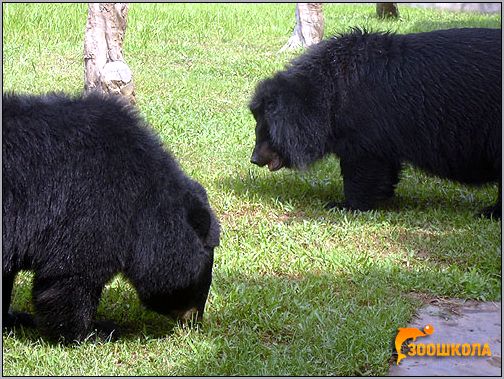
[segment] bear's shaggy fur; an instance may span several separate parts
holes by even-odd
[[[164,150],[160,141],[134,110],[118,98],[94,94],[74,98],[59,94],[39,96],[3,94],[2,150],[3,324],[9,326],[30,318],[13,312],[8,312],[15,275],[20,270],[34,270],[33,296],[35,323],[47,337],[68,342],[85,339],[99,324],[95,322],[94,317],[104,285],[117,273],[123,273],[135,287],[141,300],[148,308],[173,317],[185,317],[196,311],[202,316],[212,278],[213,250],[219,243],[219,224],[210,207],[203,186],[185,176],[172,156]]]
[[[322,41],[292,62],[291,66],[258,84],[249,107],[256,120],[256,144],[251,161],[261,166],[266,165],[273,171],[282,167],[303,168],[329,154],[338,155],[344,181],[345,207],[358,210],[371,210],[378,201],[393,196],[403,162],[408,162],[434,175],[467,184],[477,185],[499,182],[499,195],[496,205],[483,210],[487,216],[500,217],[501,207],[501,30],[493,29],[466,28],[402,35],[383,33],[369,33],[357,29],[347,34]]]

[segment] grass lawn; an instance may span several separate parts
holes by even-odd
[[[105,288],[98,317],[113,319],[123,327],[123,338],[113,343],[84,343],[70,348],[46,343],[36,331],[20,328],[3,334],[3,375],[386,375],[398,326],[404,328],[421,304],[419,297],[456,297],[486,300],[501,300],[501,222],[473,217],[480,208],[492,204],[497,194],[496,186],[474,189],[431,177],[407,167],[399,184],[396,198],[379,210],[367,213],[350,213],[324,210],[323,203],[344,198],[337,159],[329,157],[304,173],[282,170],[273,174],[250,164],[249,159],[254,143],[254,121],[246,106],[257,82],[282,68],[297,52],[277,53],[290,36],[294,23],[294,4],[131,4],[124,48],[127,61],[134,74],[138,106],[189,175],[207,187],[210,201],[222,224],[221,246],[217,249],[213,281],[204,323],[199,329],[185,328],[143,308],[129,282],[118,276]],[[87,11],[86,4],[3,4],[3,89],[36,93],[59,90],[75,93],[83,88],[83,40]],[[400,6],[400,21],[377,21],[374,5],[328,5],[324,6],[327,36],[348,30],[352,26],[405,33],[455,27],[501,27],[500,15],[457,14]],[[17,310],[30,310],[30,273],[19,274],[12,304]]]

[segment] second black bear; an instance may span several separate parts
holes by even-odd
[[[467,28],[402,35],[383,33],[369,33],[359,30],[320,42],[294,61],[287,69],[260,83],[250,103],[250,109],[256,120],[256,143],[251,162],[261,166],[267,165],[272,172],[283,167],[302,168],[327,155],[334,154],[339,157],[344,183],[345,200],[342,207],[364,211],[374,208],[378,201],[393,196],[403,163],[409,163],[437,176],[472,185],[499,183],[499,194],[496,204],[483,210],[484,215],[501,218],[501,166],[502,144],[501,29]]]
[[[34,270],[33,297],[36,326],[48,337],[69,342],[83,340],[97,327],[94,317],[104,285],[117,273],[123,273],[135,287],[142,302],[152,310],[175,317],[202,316],[212,278],[214,248],[219,244],[219,224],[209,205],[205,191],[201,185],[187,177],[170,154],[163,149],[160,141],[132,108],[119,99],[95,94],[77,97],[54,94],[39,96],[3,94],[2,152],[3,324],[8,326],[27,318],[8,311],[15,275],[20,270]]]

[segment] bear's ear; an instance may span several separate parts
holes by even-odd
[[[201,239],[205,240],[208,235],[211,225],[211,216],[209,211],[198,201],[194,201],[191,203],[189,203],[187,210],[187,218],[189,223]]]
[[[255,96],[254,96],[250,102],[249,103],[249,109],[254,116],[256,118],[257,114],[261,113],[263,108],[264,99],[259,94]]]

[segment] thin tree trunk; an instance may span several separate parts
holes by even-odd
[[[89,3],[88,8],[88,15],[86,27],[84,47],[85,81],[85,92],[96,91],[125,96],[131,104],[135,104],[135,98],[134,85],[131,71],[124,60],[122,48],[127,22],[128,6],[124,3]]]
[[[324,32],[324,20],[322,7],[322,3],[296,3],[296,24],[292,35],[286,44],[282,47],[280,51],[302,47],[307,47],[316,44],[322,40]]]
[[[398,8],[397,3],[376,3],[376,9],[378,17],[383,19],[384,18],[398,18],[399,16],[399,12]]]

